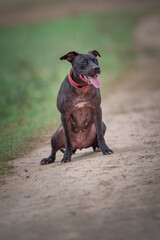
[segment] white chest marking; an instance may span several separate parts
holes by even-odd
[[[84,106],[88,103],[84,102],[81,102],[75,105],[75,106],[79,108],[81,108],[86,107]]]

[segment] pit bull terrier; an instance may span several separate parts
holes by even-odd
[[[54,134],[51,139],[51,146],[52,148],[51,155],[47,158],[42,159],[40,163],[41,165],[53,163],[55,161],[56,153],[59,150],[63,151],[64,155],[61,161],[63,163],[70,162],[72,154],[76,152],[77,149],[82,150],[80,149],[92,147],[94,151],[99,150],[104,154],[109,154],[114,153],[107,145],[104,139],[104,135],[106,130],[106,127],[102,120],[101,100],[100,89],[101,82],[98,78],[98,74],[101,72],[97,58],[97,56],[101,57],[97,50],[92,50],[87,53],[83,54],[78,53],[74,51],[68,53],[60,58],[60,60],[68,60],[72,66],[68,74],[65,78],[61,85],[58,95],[57,100],[57,107],[61,114],[61,124],[57,130]]]

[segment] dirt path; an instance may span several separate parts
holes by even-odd
[[[160,129],[160,66],[160,16],[154,16],[143,20],[135,32],[135,48],[137,52],[137,56],[132,68],[125,76],[123,80],[114,86],[107,98],[103,100],[103,117],[108,126],[106,137],[108,143],[115,153],[109,156],[104,156],[100,153],[94,153],[89,149],[77,152],[71,163],[65,164],[60,163],[62,156],[59,152],[56,163],[46,166],[39,166],[39,160],[47,155],[50,151],[49,143],[42,148],[38,149],[24,157],[13,161],[15,174],[1,180],[0,197],[0,235],[2,240],[14,239],[19,240],[37,239],[58,240],[135,240],[158,240],[160,235],[160,139],[159,135]]]
[[[4,5],[0,5],[0,25],[12,24],[26,22],[34,22],[38,21],[51,19],[56,18],[60,18],[65,16],[69,16],[74,14],[78,14],[82,12],[95,12],[95,13],[113,9],[116,10],[134,10],[138,11],[143,9],[143,11],[157,7],[158,9],[160,6],[159,0],[140,0],[142,1],[137,0],[131,1],[133,0],[113,0],[115,1],[107,0],[72,0],[55,2],[50,0],[46,1],[43,0],[42,2],[38,1],[34,3],[23,3],[16,5],[12,3],[12,5]]]

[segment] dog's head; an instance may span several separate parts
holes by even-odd
[[[98,79],[98,75],[101,72],[97,58],[97,56],[101,57],[98,51],[96,50],[92,50],[87,53],[83,54],[79,54],[79,53],[73,51],[68,53],[60,58],[60,60],[68,60],[72,65],[72,71],[75,77],[79,79],[84,83],[85,81],[85,83],[94,85],[94,87],[99,88],[100,86],[100,80]]]

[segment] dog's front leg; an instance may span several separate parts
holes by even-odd
[[[60,161],[63,163],[65,163],[71,161],[72,149],[71,141],[70,139],[69,128],[68,124],[69,126],[69,117],[63,114],[61,114],[61,119],[64,131],[65,137],[65,152],[62,160]]]
[[[104,139],[103,132],[102,116],[102,111],[100,105],[98,108],[94,110],[94,120],[96,128],[98,143],[101,150],[103,154],[110,154],[114,152],[110,149],[109,148],[106,143]]]

